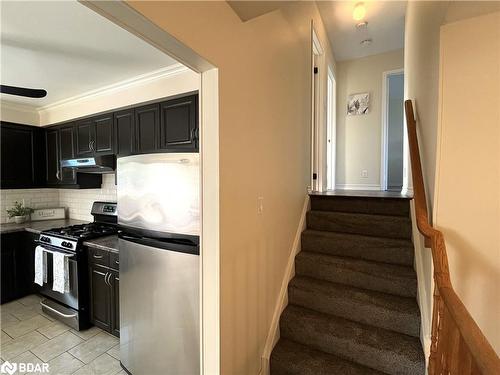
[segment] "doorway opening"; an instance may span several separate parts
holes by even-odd
[[[404,185],[404,111],[403,107],[404,97],[404,74],[402,69],[389,71],[383,73],[382,108],[382,143],[381,176],[381,190],[390,191],[401,191]]]

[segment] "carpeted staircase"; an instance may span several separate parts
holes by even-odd
[[[411,222],[409,216],[409,200],[404,198],[389,198],[311,195],[311,210],[307,214],[307,228],[302,235],[302,250],[296,257],[296,273],[288,288],[288,305],[283,312],[280,321],[280,339],[273,350],[271,358],[271,375],[394,374],[407,374],[416,375],[425,373],[425,361],[419,337],[420,325],[420,312],[416,302],[417,280],[413,265],[414,250],[411,240]]]

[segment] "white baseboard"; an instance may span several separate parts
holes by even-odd
[[[381,185],[377,184],[336,184],[335,189],[344,190],[381,190]]]
[[[310,201],[309,194],[307,194],[304,203],[298,226],[288,260],[283,278],[279,295],[276,303],[270,328],[264,348],[261,360],[261,367],[259,375],[270,375],[270,359],[271,353],[280,336],[279,331],[279,323],[280,317],[288,302],[288,287],[289,281],[293,278],[295,271],[295,258],[297,254],[301,249],[301,235],[306,227],[306,215],[310,205]]]

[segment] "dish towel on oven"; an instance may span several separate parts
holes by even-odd
[[[53,252],[53,290],[62,293],[68,293],[70,288],[69,281],[69,261],[67,256],[65,256],[66,254],[59,252]]]
[[[47,255],[42,246],[37,246],[35,249],[35,277],[34,282],[42,287],[44,283],[47,283]]]

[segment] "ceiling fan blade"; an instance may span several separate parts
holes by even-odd
[[[20,96],[34,98],[42,98],[46,96],[47,95],[47,91],[43,89],[34,89],[18,87],[5,85],[0,85],[0,92],[2,93]]]

